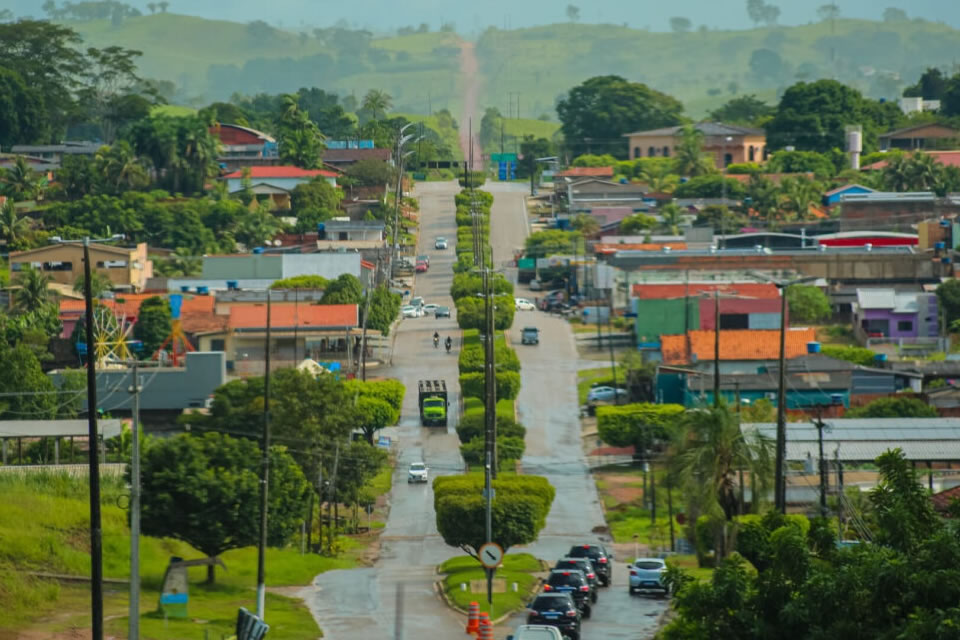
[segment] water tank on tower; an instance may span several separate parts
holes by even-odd
[[[845,128],[847,153],[848,152],[850,156],[850,166],[855,170],[860,170],[860,156],[862,152],[862,125],[850,125]]]

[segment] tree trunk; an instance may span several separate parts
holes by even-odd
[[[312,535],[313,519],[314,497],[315,492],[311,490],[308,497],[307,533],[307,549],[312,552]]]
[[[216,565],[211,563],[207,565],[207,572],[206,585],[213,585],[215,582],[215,571]],[[215,558],[214,555],[211,559]]]

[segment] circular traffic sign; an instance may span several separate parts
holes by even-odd
[[[502,561],[504,553],[502,547],[496,543],[490,542],[481,546],[478,552],[479,558],[484,567],[489,569],[493,569],[500,565]]]

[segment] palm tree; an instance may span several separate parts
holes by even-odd
[[[23,156],[17,156],[14,165],[3,174],[4,191],[16,201],[29,200],[37,196],[41,190],[41,186],[44,180],[29,165]]]
[[[784,210],[792,212],[800,220],[805,219],[809,214],[810,207],[818,201],[821,192],[819,186],[814,182],[806,178],[784,178],[781,183],[781,200]]]
[[[672,234],[678,235],[678,227],[681,221],[684,212],[682,208],[674,202],[669,202],[659,209],[660,216],[664,225],[670,229]]]
[[[379,120],[378,114],[382,114],[385,116],[387,111],[392,107],[392,97],[384,91],[376,89],[370,89],[364,97],[362,103],[361,108],[366,111],[370,112],[374,120]]]
[[[118,141],[114,145],[101,147],[97,152],[95,158],[96,169],[114,194],[147,186],[149,180],[145,169],[134,153],[129,143],[125,141]]]
[[[907,163],[910,186],[911,190],[929,190],[934,188],[938,181],[939,174],[942,165],[938,162],[930,154],[919,151],[911,155]]]
[[[680,141],[675,150],[674,168],[677,173],[684,176],[695,177],[711,173],[716,169],[710,157],[703,152],[703,142],[704,134],[692,126],[688,125],[682,129]]]
[[[600,224],[594,216],[586,214],[580,214],[575,217],[572,224],[573,228],[581,233],[585,237],[589,237],[600,231]]]
[[[109,278],[94,271],[91,275],[91,292],[92,298],[97,299],[101,297],[106,292],[110,291],[113,285]],[[81,274],[75,281],[73,287],[75,293],[85,294],[85,276]]]
[[[750,472],[753,503],[765,490],[771,476],[773,448],[771,441],[755,432],[743,432],[737,415],[723,404],[717,407],[689,410],[678,421],[670,464],[671,470],[685,494],[692,521],[696,520],[693,512],[723,517],[724,524],[717,548],[718,557],[724,557],[730,550],[730,523],[742,508],[736,479],[738,472]]]
[[[16,307],[22,312],[29,312],[40,308],[50,301],[51,293],[48,288],[52,280],[50,276],[37,269],[25,268],[16,281],[20,288],[16,293],[15,299]]]
[[[642,169],[638,177],[641,181],[647,184],[651,192],[658,193],[672,193],[679,182],[679,176],[671,172],[671,167],[667,164],[658,162],[657,164],[651,164]]]
[[[8,250],[12,247],[16,246],[18,241],[22,235],[29,231],[31,227],[29,218],[18,216],[16,209],[12,200],[7,200],[0,208],[0,235],[5,239]]]
[[[887,165],[882,171],[884,185],[888,191],[908,191],[910,188],[910,173],[909,164],[906,156],[898,153],[894,155],[887,161]]]
[[[266,241],[272,239],[282,228],[281,222],[262,206],[251,212],[243,218],[238,226],[238,235],[242,237],[248,249],[258,246],[262,246]]]

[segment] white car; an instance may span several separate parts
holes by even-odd
[[[531,291],[542,291],[542,285],[538,280],[534,279],[529,282],[528,286]]]
[[[423,462],[414,462],[409,465],[408,472],[408,484],[413,483],[428,483],[428,469]]]
[[[590,389],[587,398],[588,402],[593,402],[614,401],[618,398],[623,399],[627,398],[627,391],[624,389],[615,389],[609,386],[597,386]]]
[[[656,558],[639,558],[629,565],[629,593],[632,594],[639,591],[654,591],[667,596],[668,589],[662,580],[667,568],[664,560]]]
[[[441,236],[437,236],[435,240],[435,249],[440,250],[446,250],[448,247],[448,243],[446,238]]]
[[[423,310],[421,306],[417,305],[404,305],[401,310],[403,318],[418,318],[423,316]]]
[[[507,640],[563,640],[563,636],[556,627],[544,625],[521,625],[516,628],[513,634],[507,636]]]
[[[516,298],[515,300],[516,310],[523,311],[531,311],[535,310],[535,306],[532,302],[525,298]]]
[[[440,305],[431,303],[429,304],[422,305],[422,309],[425,314],[434,314],[436,310]]]
[[[420,296],[417,296],[411,299],[410,303],[411,305],[416,306],[423,307],[425,303],[424,299]]]

